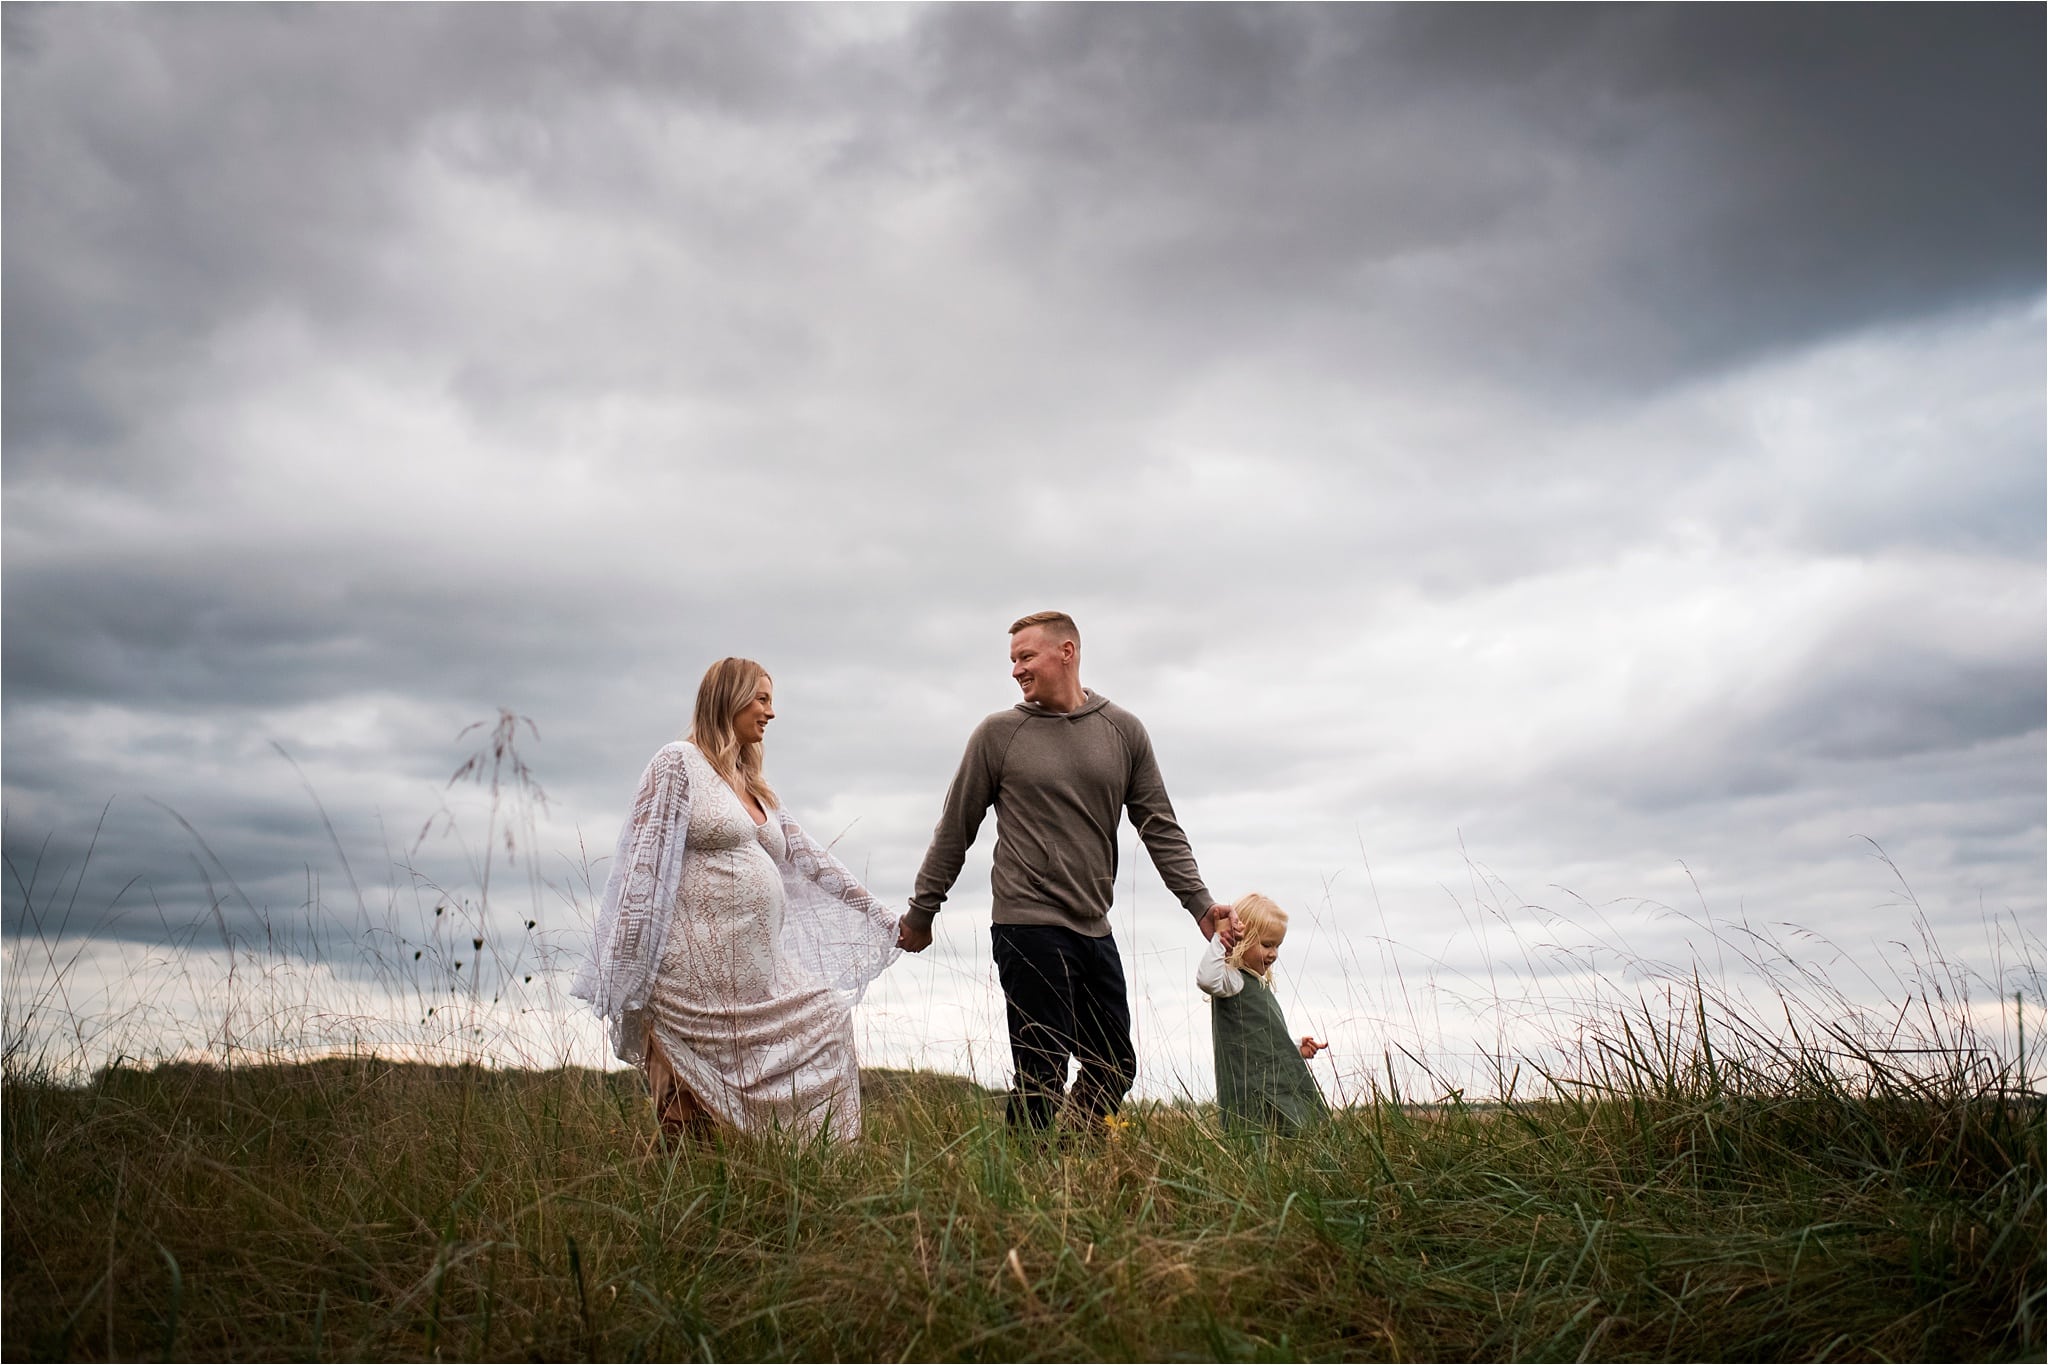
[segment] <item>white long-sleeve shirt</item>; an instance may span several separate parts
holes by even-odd
[[[1209,940],[1198,968],[1196,981],[1199,988],[1210,996],[1226,998],[1237,995],[1244,987],[1243,972],[1228,963],[1221,933]]]

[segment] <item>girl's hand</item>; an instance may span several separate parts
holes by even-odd
[[[1299,1050],[1303,1060],[1313,1060],[1318,1051],[1327,1049],[1329,1045],[1323,1042],[1319,1042],[1309,1036],[1305,1036],[1300,1039]]]
[[[1215,904],[1198,920],[1198,926],[1206,938],[1221,937],[1226,950],[1234,945],[1239,932],[1231,905]]]

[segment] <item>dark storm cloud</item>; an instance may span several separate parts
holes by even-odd
[[[1375,303],[1400,290],[1405,269],[1460,252],[1468,265],[1443,272],[1428,340],[1514,377],[1541,374],[1595,387],[1662,380],[1839,329],[2038,289],[2042,229],[2041,12],[2017,7],[1574,8],[1478,5],[1289,10],[1201,7],[1172,11],[966,7],[939,12],[931,26],[942,110],[1033,167],[1016,185],[1016,221],[1048,251],[1091,252],[1146,283],[1147,304],[1227,327],[1316,318],[1332,302],[1348,312],[1318,339],[1349,350],[1372,336]],[[1553,239],[1541,260],[1489,250],[1530,232]]]
[[[601,671],[647,649],[648,640],[609,620],[589,620],[587,591],[541,572],[519,579],[415,576],[410,565],[388,573],[343,546],[318,546],[296,559],[289,577],[274,578],[234,555],[183,554],[174,561],[113,555],[93,564],[35,565],[10,571],[5,593],[7,620],[19,633],[6,653],[6,690],[17,701],[64,699],[177,710],[283,706],[322,690],[340,694],[375,690],[395,679],[413,680],[445,698],[489,698],[507,680],[545,669],[565,638],[576,642],[563,666]],[[673,631],[716,633],[720,606],[662,592],[658,603]]]
[[[1880,760],[1946,749],[1965,749],[1985,742],[2038,733],[2048,712],[2048,695],[2035,655],[1957,669],[1949,658],[1911,653],[1895,660],[1880,679],[1860,674],[1824,678],[1814,693],[1785,708],[1758,739],[1793,756],[1852,761]]]
[[[400,178],[420,153],[560,198],[663,211],[694,244],[746,260],[787,251],[802,208],[678,184],[635,154],[636,118],[744,119],[826,140],[816,191],[952,177],[992,190],[983,227],[1012,266],[1061,287],[1138,291],[1139,311],[1101,305],[1102,321],[1191,364],[1230,338],[1305,341],[1336,364],[1417,349],[1516,379],[1534,373],[1597,387],[1659,380],[1843,327],[2036,288],[2042,232],[2040,11],[2010,6],[1707,9],[956,7],[914,12],[903,38],[832,43],[802,7],[183,8],[19,13],[8,30],[7,438],[16,468],[39,468],[45,451],[101,451],[170,388],[190,340],[251,307],[299,308],[341,333],[394,304],[392,266],[360,248],[413,213]],[[463,383],[482,410],[548,381],[488,352],[469,358]],[[1421,269],[1437,302],[1429,317],[1393,312]],[[1527,232],[1553,239],[1542,261],[1495,249]],[[760,341],[787,352],[794,333],[771,325]]]
[[[1738,13],[1746,22],[1720,26],[1709,11],[1682,6],[1670,12],[1664,41],[1644,53],[1643,81],[1677,104],[1681,118],[1697,110],[1716,125],[1716,141],[1698,171],[1733,188],[1695,224],[1672,222],[1663,288],[1650,279],[1648,301],[1657,310],[1690,306],[1687,328],[1707,350],[1737,349],[1757,338],[1795,344],[1817,334],[1993,296],[2026,294],[2039,288],[2043,211],[2041,9],[1974,5],[1882,7],[1856,11],[1854,23],[1839,24],[1820,6],[1776,6]]]
[[[111,434],[127,432],[168,389],[193,340],[251,308],[301,310],[340,330],[362,323],[362,308],[382,299],[380,262],[362,248],[407,214],[400,175],[424,142],[473,165],[523,174],[531,153],[549,148],[548,121],[591,100],[620,96],[746,113],[775,108],[803,67],[788,54],[794,30],[771,10],[707,7],[693,12],[508,6],[466,15],[433,6],[389,10],[374,19],[341,6],[233,7],[198,5],[175,11],[114,6],[90,14],[9,7],[5,149],[12,186],[7,239],[6,441],[17,468],[83,456]],[[479,119],[482,137],[433,143],[436,129]]]

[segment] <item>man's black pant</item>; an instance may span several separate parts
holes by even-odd
[[[1043,1128],[1053,1121],[1065,1092],[1069,1057],[1081,1062],[1071,1098],[1075,1118],[1090,1121],[1114,1113],[1133,1083],[1136,1065],[1125,979],[1113,936],[1089,937],[1059,926],[994,924],[993,953],[1004,995],[1015,1075],[1006,1113],[1010,1125]]]

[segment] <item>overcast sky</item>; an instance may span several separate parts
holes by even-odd
[[[1988,998],[2039,983],[2044,866],[2044,111],[2041,7],[405,6],[4,6],[4,923],[16,1014],[39,936],[80,954],[73,985],[111,1015],[205,1001],[209,944],[316,943],[319,978],[393,986],[443,895],[477,900],[488,809],[447,779],[500,705],[532,719],[519,749],[548,798],[477,932],[573,951],[589,906],[573,868],[607,854],[642,764],[681,729],[703,668],[727,653],[761,659],[779,686],[768,768],[792,812],[900,904],[969,729],[1012,700],[1004,626],[1048,606],[1079,618],[1086,683],[1142,716],[1211,890],[1272,893],[1298,916],[1281,968],[1291,1020],[1337,1042],[1324,1081],[1341,1084],[1405,1027],[1447,1054],[1488,1046],[1535,978],[1616,984],[1726,948],[1714,924],[1772,925],[1799,965],[1865,981],[1925,924]],[[924,956],[896,965],[863,1009],[869,1060],[1002,1071],[1001,1017],[987,955],[987,831]],[[1117,915],[1152,1093],[1207,1086],[1207,1031],[1191,981],[1197,937],[1127,836]]]

